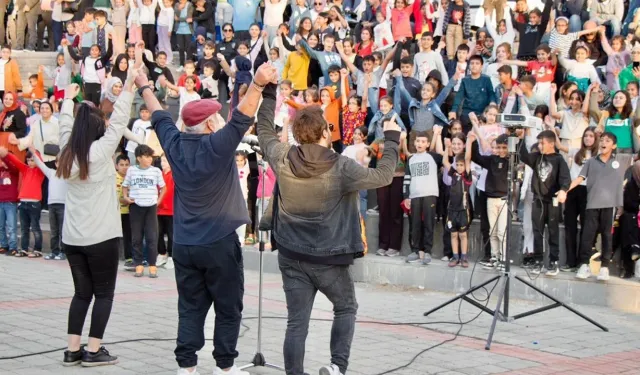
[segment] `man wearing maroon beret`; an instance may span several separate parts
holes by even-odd
[[[169,113],[164,110],[149,87],[147,78],[141,74],[136,80],[139,91],[152,115],[152,123],[172,170],[175,183],[174,210],[174,236],[173,255],[178,293],[179,328],[175,355],[179,366],[178,375],[196,375],[197,353],[205,345],[204,326],[206,316],[213,302],[216,316],[214,334],[214,358],[217,364],[213,374],[248,375],[233,364],[238,355],[236,348],[240,327],[243,304],[244,281],[242,252],[236,229],[250,222],[241,191],[235,160],[235,151],[245,133],[253,123],[263,87],[278,76],[275,68],[265,65],[259,68],[244,98],[236,107],[229,122],[224,126],[218,121],[221,104],[211,99],[194,101],[184,107],[181,114],[185,127],[183,133],[178,130]]]

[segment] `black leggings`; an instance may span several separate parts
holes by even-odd
[[[70,305],[68,320],[68,334],[77,335],[82,335],[83,326],[93,296],[95,296],[95,301],[92,312],[89,337],[102,339],[109,319],[114,297],[118,267],[119,255],[118,250],[120,238],[114,238],[97,244],[86,246],[74,246],[63,244],[64,251],[67,257],[71,270],[74,284],[75,292]]]
[[[142,37],[145,44],[145,48],[151,51],[155,57],[156,37],[156,28],[154,24],[144,24],[141,26],[142,32]]]
[[[101,83],[84,83],[84,100],[90,101],[94,103],[97,108],[100,104],[101,88]]]
[[[167,215],[158,215],[158,254],[166,255],[167,253],[171,258],[173,253],[172,249],[173,235],[173,216]],[[168,243],[166,245],[164,237],[166,233],[168,239]]]
[[[192,35],[188,34],[176,34],[176,38],[178,47],[179,60],[180,66],[184,66],[186,58],[187,51],[189,47]]]

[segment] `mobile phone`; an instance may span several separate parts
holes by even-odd
[[[640,67],[640,62],[633,62],[633,67],[634,69]]]

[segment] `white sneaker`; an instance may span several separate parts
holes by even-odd
[[[174,269],[174,263],[172,259],[172,257],[168,257],[165,264],[164,263],[164,268],[167,269]]]
[[[177,373],[177,375],[200,375],[196,368],[195,368],[193,372],[189,372],[186,368],[180,368]]]
[[[385,255],[388,257],[395,257],[400,255],[400,251],[394,249],[391,249],[387,250]]]
[[[381,256],[385,256],[387,251],[383,249],[378,249],[376,253],[376,255]]]
[[[159,254],[157,255],[156,266],[159,267],[160,267],[167,263],[168,254],[162,255],[163,254]]]
[[[451,259],[449,257],[445,255],[445,257],[444,255],[441,259],[441,261],[447,262]]]
[[[225,371],[221,369],[218,367],[214,368],[213,375],[250,375],[249,372],[240,370],[239,368],[234,365],[228,370],[230,371]]]
[[[582,264],[579,269],[576,275],[576,278],[583,279],[587,279],[591,276],[591,272],[588,264]]]
[[[597,280],[602,281],[608,281],[610,278],[609,271],[608,267],[601,267],[600,270],[598,277],[597,275]]]
[[[334,364],[332,364],[328,366],[323,366],[319,371],[319,375],[343,375],[340,371],[339,367]]]

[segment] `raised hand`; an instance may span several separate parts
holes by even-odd
[[[65,99],[70,99],[72,100],[77,97],[80,91],[80,88],[78,84],[72,83],[65,88]]]
[[[264,86],[277,80],[278,76],[278,72],[276,68],[270,64],[265,63],[260,66],[256,72],[254,78],[255,83],[260,86]]]
[[[396,114],[394,114],[391,119],[391,120],[387,122],[386,121],[382,131],[396,131],[401,132],[401,128],[399,126],[396,122]]]

